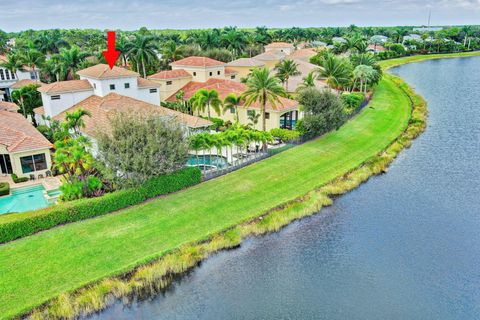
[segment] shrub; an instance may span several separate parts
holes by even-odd
[[[214,125],[210,126],[211,131],[212,130],[216,130],[216,131],[222,127],[223,127],[225,123],[223,119],[217,118],[213,118],[213,117],[209,120],[214,123],[212,124]],[[207,117],[204,118],[208,119]]]
[[[8,182],[1,182],[0,185],[0,196],[8,195],[10,192],[10,187]]]
[[[21,177],[19,178],[14,172],[11,176],[13,181],[15,182],[13,183],[18,183],[25,182],[29,180],[29,178],[25,177]]]
[[[299,131],[277,128],[273,128],[275,129],[270,130],[270,135],[271,133],[272,137],[276,138],[284,142],[291,141],[297,139],[300,135]]]
[[[351,114],[358,110],[362,104],[365,99],[365,95],[363,93],[357,92],[354,92],[350,93],[342,94],[341,98],[345,106],[346,112],[347,114]]]
[[[101,197],[93,198],[87,198],[59,204],[55,206],[40,210],[24,213],[3,215],[0,219],[0,243],[3,243],[27,236],[43,230],[46,230],[59,225],[82,220],[106,214],[134,205],[138,204],[150,198],[178,191],[201,182],[201,172],[198,168],[188,167],[170,174],[151,178],[138,187],[109,193]]]

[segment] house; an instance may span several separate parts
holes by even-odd
[[[301,118],[300,111],[300,107],[297,101],[286,98],[280,98],[280,101],[274,106],[269,103],[266,106],[266,130],[270,130],[274,128],[285,128],[292,129],[295,125],[297,120]],[[242,83],[226,79],[212,79],[205,82],[199,82],[193,81],[181,88],[183,95],[183,100],[189,100],[199,89],[215,90],[219,93],[219,98],[223,100],[228,94],[233,93],[239,96],[247,89],[246,85]],[[251,114],[260,112],[260,105],[256,103],[247,108],[243,106],[238,107],[238,112],[239,122],[247,125],[250,121],[248,117]],[[223,111],[219,114],[211,109],[211,116],[221,118],[226,121],[235,121],[235,109],[231,109]],[[175,93],[166,100],[171,102],[177,100]],[[204,112],[200,112],[200,115],[205,116],[209,113],[205,110]],[[258,129],[262,128],[260,122],[256,127]]]
[[[50,117],[54,117],[65,110],[92,96],[104,97],[110,93],[115,93],[126,96],[158,106],[160,105],[160,84],[146,79],[140,78],[138,73],[122,68],[114,66],[111,70],[107,64],[99,64],[76,72],[80,76],[80,80],[75,80],[61,81],[41,86],[38,90],[41,94],[42,98],[43,108],[35,108],[36,120],[42,123],[41,116],[44,115]]]
[[[0,100],[0,110],[10,111],[13,112],[17,112],[17,111],[19,108],[19,106],[14,103]]]
[[[317,54],[317,51],[313,50],[315,49],[307,48],[303,48],[305,49],[300,49],[293,52],[287,56],[286,55],[285,59],[292,60],[300,60],[304,61],[309,62],[311,58]]]
[[[118,113],[149,113],[178,122],[185,130],[187,134],[196,131],[203,131],[213,124],[210,121],[194,116],[156,105],[116,93],[109,93],[103,97],[96,95],[92,95],[60,113],[53,117],[53,120],[65,121],[66,113],[74,111],[81,108],[91,113],[91,117],[87,116],[83,118],[86,127],[80,129],[83,134],[94,139],[100,133],[110,132],[110,121],[113,116]]]
[[[15,84],[18,80],[35,80],[39,79],[39,74],[38,70],[34,70],[26,66],[25,66],[15,72],[13,72],[3,67],[0,67],[0,91],[3,92],[1,100],[10,100],[11,86]],[[0,55],[0,63],[7,62],[7,57],[3,55]]]
[[[264,46],[265,53],[266,52],[279,52],[284,54],[287,55],[291,54],[295,49],[295,48],[292,44],[285,42],[273,42],[269,44]]]
[[[269,68],[269,69],[273,69],[277,63],[284,59],[287,54],[283,52],[272,50],[270,50],[270,51],[262,53],[253,57],[252,58],[265,64],[265,66]]]
[[[376,44],[369,44],[366,50],[366,51],[375,53],[375,54],[386,51],[386,50],[383,46]]]
[[[247,77],[253,69],[257,68],[261,68],[265,66],[265,63],[259,60],[257,60],[253,58],[240,58],[235,60],[234,60],[226,64],[226,67],[237,72],[238,73],[238,77],[239,79]]]
[[[31,175],[37,176],[41,174],[45,176],[46,172],[50,170],[51,166],[51,160],[50,151],[52,144],[38,131],[33,126],[30,122],[19,113],[10,111],[0,108],[0,170],[2,174],[15,174],[20,177],[28,177]]]
[[[300,73],[300,75],[290,77],[287,84],[286,91],[290,93],[294,93],[297,89],[303,82],[303,79],[311,72],[315,72],[318,68],[318,66],[311,63],[307,61],[300,59],[292,59],[297,65],[297,69]],[[322,89],[323,88],[327,88],[328,86],[325,80],[317,79],[315,81],[315,87]]]
[[[204,82],[212,78],[219,79],[225,79],[225,63],[223,62],[206,57],[192,56],[185,58],[171,63],[172,70],[184,70],[192,76],[192,81],[197,81]]]

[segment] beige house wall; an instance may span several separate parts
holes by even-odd
[[[270,70],[275,68],[276,64],[279,64],[277,63],[281,60],[274,60],[270,61],[261,61],[266,64],[264,65],[270,69]]]
[[[206,67],[202,67],[180,66],[172,66],[172,70],[183,69],[192,75],[192,81],[205,82],[212,78],[221,79],[225,79],[225,66]]]
[[[4,146],[0,146],[0,154],[9,154],[12,167],[12,171],[19,177],[29,177],[30,174],[35,174],[33,175],[37,176],[42,173],[45,176],[46,171],[51,170],[51,166],[52,166],[50,150],[48,148],[44,149],[25,151],[24,152],[12,153],[7,152]],[[20,158],[27,156],[38,155],[36,154],[45,154],[45,158],[47,163],[47,169],[43,170],[40,170],[28,173],[23,173],[21,163]]]
[[[239,80],[246,77],[250,74],[251,70],[255,68],[256,67],[241,66],[243,67],[236,66],[232,67],[227,67],[238,72],[236,79]]]
[[[161,86],[159,90],[160,97],[160,101],[163,102],[173,94],[179,90],[192,80],[192,78],[179,78],[175,79],[167,79],[163,80],[157,79],[148,79],[150,80],[160,84]],[[171,80],[171,84],[167,84],[167,82],[170,82]]]

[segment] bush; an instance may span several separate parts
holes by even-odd
[[[272,137],[276,138],[284,142],[291,141],[297,139],[300,135],[299,131],[277,128],[273,128],[275,129],[270,130],[270,135],[271,133]]]
[[[1,182],[0,185],[0,196],[4,196],[9,194],[10,192],[10,187],[8,182]]]
[[[210,128],[212,130],[218,131],[217,130],[224,126],[225,123],[223,119],[217,118],[213,118],[213,117],[209,120],[214,123],[213,124]],[[208,119],[208,117],[205,117],[205,119]]]
[[[13,181],[15,182],[13,183],[18,183],[25,182],[29,180],[29,178],[25,177],[21,177],[19,178],[14,172],[11,176]]]
[[[151,178],[138,187],[109,193],[101,197],[93,198],[87,198],[59,204],[55,206],[40,210],[24,213],[3,215],[0,219],[0,243],[4,243],[64,224],[91,218],[113,212],[134,205],[138,204],[150,198],[174,192],[191,186],[201,182],[201,172],[198,168],[188,167],[170,174]]]
[[[358,110],[362,104],[365,99],[365,95],[363,93],[357,92],[354,92],[350,93],[346,93],[341,96],[343,102],[345,106],[346,112],[347,114],[351,114]]]

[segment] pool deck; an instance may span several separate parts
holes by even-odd
[[[47,192],[53,190],[60,188],[61,182],[59,178],[60,177],[48,177],[40,179],[25,181],[27,182],[15,183],[14,183],[10,175],[5,176],[1,175],[0,176],[0,182],[8,182],[10,186],[10,189],[15,189],[23,187],[32,186],[42,184]]]

